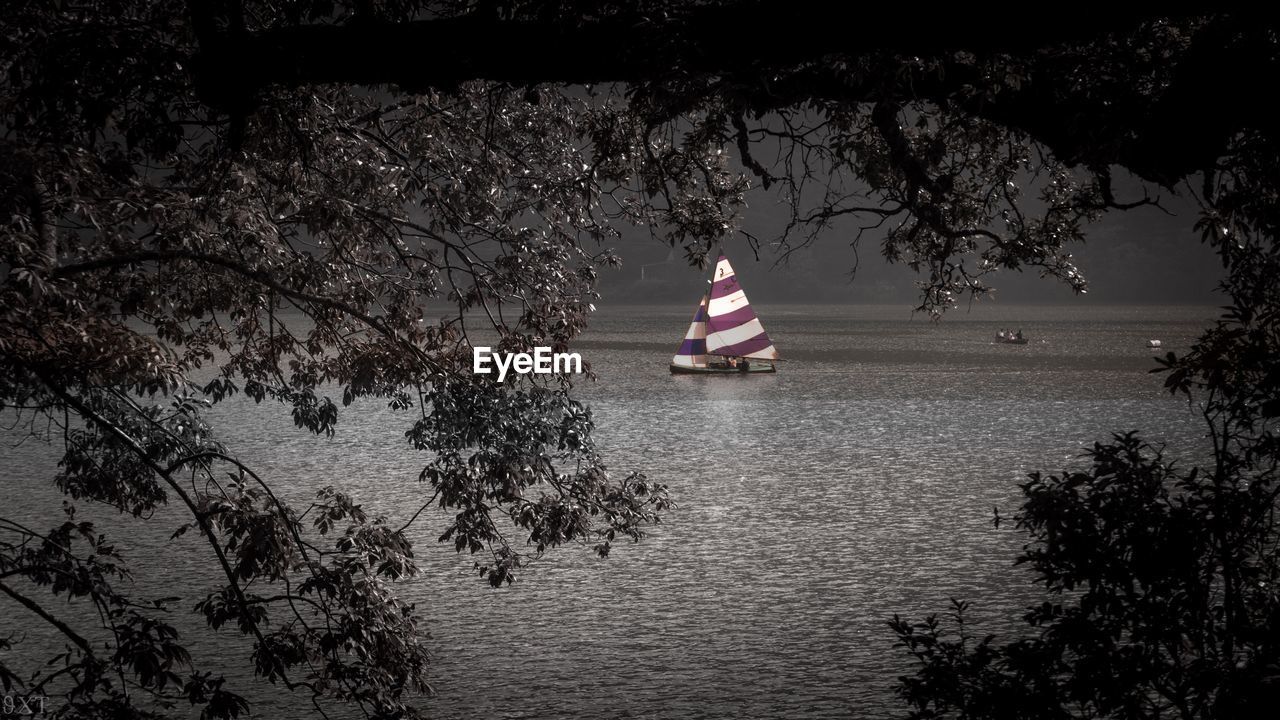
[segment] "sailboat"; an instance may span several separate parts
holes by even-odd
[[[721,253],[713,271],[710,292],[702,297],[688,331],[670,366],[671,373],[707,374],[768,373],[777,372],[774,362],[780,359],[778,352],[758,319],[737,279],[734,271],[726,256]]]

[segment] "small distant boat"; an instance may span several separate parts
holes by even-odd
[[[781,358],[749,303],[726,256],[721,253],[713,271],[710,292],[702,297],[692,322],[680,347],[670,364],[670,372],[678,374],[731,374],[776,372],[775,362]]]
[[[995,342],[1006,344],[1028,344],[1028,339],[1023,336],[1021,330],[1015,333],[1001,330],[995,335]]]
[[[1154,339],[1148,341],[1147,347],[1154,349],[1161,348],[1162,344],[1160,340]]]

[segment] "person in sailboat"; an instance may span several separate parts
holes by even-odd
[[[670,366],[673,373],[777,372],[773,362],[781,358],[750,305],[730,263],[723,253],[718,258],[710,283],[710,291],[702,297],[685,337]]]

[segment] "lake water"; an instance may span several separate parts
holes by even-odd
[[[934,324],[899,307],[765,306],[756,308],[787,362],[776,375],[710,377],[669,375],[666,365],[688,325],[692,307],[604,308],[577,348],[600,376],[578,390],[596,413],[599,443],[614,473],[641,470],[667,485],[678,506],[640,545],[620,544],[604,562],[585,549],[563,548],[524,572],[517,584],[495,592],[472,574],[470,560],[432,542],[442,526],[438,517],[416,531],[422,574],[399,588],[429,618],[436,697],[421,703],[432,718],[560,718],[901,717],[892,692],[896,676],[911,669],[885,623],[896,612],[913,618],[946,610],[949,597],[973,600],[976,619],[995,631],[1007,630],[1036,593],[1011,563],[1023,540],[1008,524],[993,528],[992,507],[1012,517],[1026,472],[1079,467],[1082,448],[1117,431],[1136,429],[1184,457],[1203,451],[1202,432],[1186,403],[1165,393],[1145,341],[1160,338],[1165,350],[1184,351],[1217,313],[1212,307],[1005,307],[984,305]],[[301,501],[329,483],[350,491],[375,512],[405,520],[428,495],[416,480],[422,461],[402,441],[407,418],[374,403],[358,404],[345,413],[335,439],[315,438],[295,430],[285,408],[234,400],[217,408],[223,439],[288,498]],[[141,524],[82,508],[124,538],[126,553],[144,566],[137,583],[193,605],[214,582],[198,537],[167,541],[178,516]],[[47,446],[8,439],[0,456],[7,515],[51,525],[60,499],[49,487],[57,457]],[[194,643],[197,662],[217,662],[263,717],[309,717],[307,700],[249,680],[247,644],[231,633]],[[19,630],[34,649],[55,639],[0,600],[0,636]],[[1023,346],[993,344],[991,337],[1001,328],[1022,329],[1031,342]]]

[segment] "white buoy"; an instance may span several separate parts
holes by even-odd
[[[1162,344],[1160,340],[1154,339],[1148,341],[1147,346],[1149,348],[1160,348]]]

